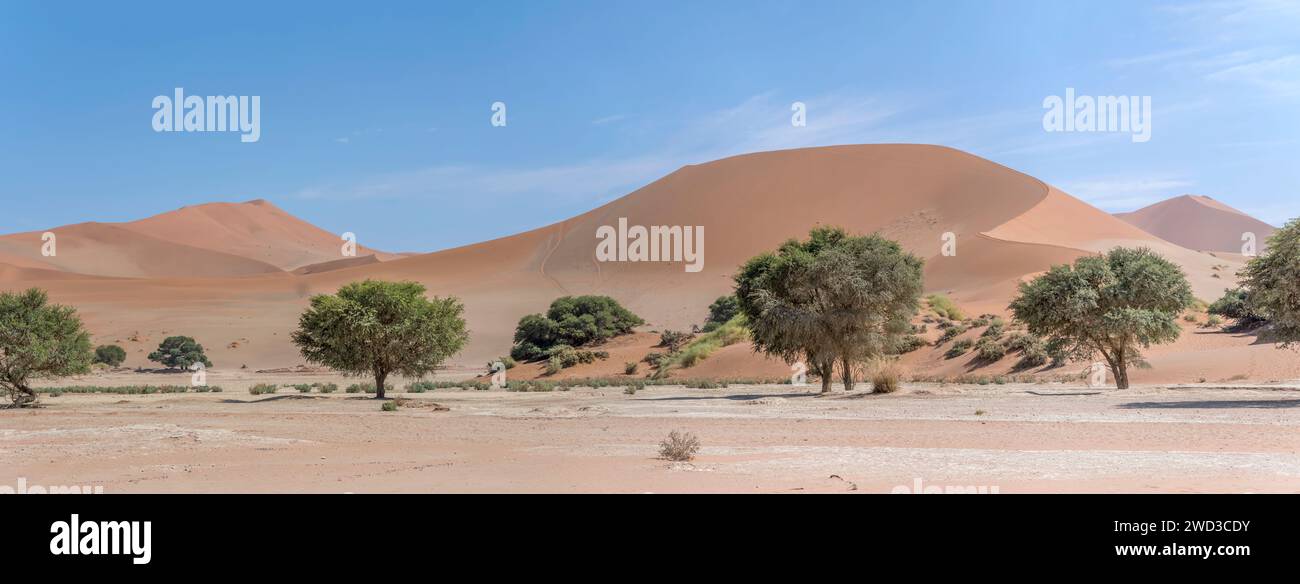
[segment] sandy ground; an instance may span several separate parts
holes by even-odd
[[[69,394],[44,398],[44,408],[0,411],[0,485],[102,485],[106,493],[159,492],[586,492],[888,493],[899,487],[984,487],[1002,492],[1300,492],[1300,384],[1237,386],[1148,386],[1120,392],[1057,384],[984,386],[910,384],[897,394],[879,396],[856,392],[819,397],[812,388],[734,386],[716,391],[654,386],[628,396],[619,388],[547,393],[442,390],[405,396],[412,401],[398,412],[382,412],[376,400],[342,393],[300,395],[291,389],[272,396],[249,396],[245,384],[275,376],[220,377],[211,382],[227,386],[224,393],[134,396]],[[673,428],[697,434],[704,447],[692,464],[657,459],[657,443]],[[275,379],[279,384],[329,379],[298,375]]]

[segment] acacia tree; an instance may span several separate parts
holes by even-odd
[[[736,277],[736,297],[752,331],[754,349],[793,363],[803,359],[811,371],[822,379],[822,392],[830,392],[835,365],[839,362],[846,391],[853,389],[853,365],[890,351],[910,329],[908,324],[918,307],[923,285],[923,261],[903,250],[897,243],[877,235],[854,237],[837,227],[813,228],[807,241],[788,240],[774,253],[765,253],[748,261]]]
[[[1129,389],[1128,367],[1142,363],[1141,348],[1177,340],[1181,331],[1176,319],[1195,300],[1182,269],[1148,249],[1116,248],[1105,255],[1079,258],[1073,266],[1059,265],[1029,283],[1021,283],[1018,297],[1009,305],[1016,319],[1026,324],[1030,333],[1046,338],[1049,343],[1063,348],[1067,356],[1077,359],[1090,359],[1100,354],[1108,364],[1119,389]]]
[[[309,308],[301,315],[298,329],[291,337],[306,360],[352,374],[372,374],[375,380],[376,398],[384,399],[386,378],[394,373],[412,377],[422,376],[432,372],[446,359],[458,353],[468,340],[462,304],[455,297],[426,299],[424,285],[414,282],[394,282],[368,280],[345,285],[334,295],[316,295],[311,298]]]
[[[21,407],[36,402],[37,396],[29,384],[31,380],[43,377],[57,377],[89,372],[92,356],[90,339],[74,308],[47,304],[48,298],[44,291],[34,288],[21,293],[0,293],[0,388],[7,390],[15,406]]]
[[[1268,245],[1263,254],[1251,259],[1241,274],[1241,283],[1245,290],[1245,308],[1248,315],[1268,322],[1268,333],[1281,342],[1283,347],[1293,346],[1300,342],[1300,219],[1291,221],[1268,240]]]
[[[171,369],[188,369],[192,366],[200,363],[206,367],[212,367],[212,363],[205,354],[203,346],[197,342],[194,338],[186,336],[170,336],[160,343],[158,349],[147,356],[148,360],[157,362]]]

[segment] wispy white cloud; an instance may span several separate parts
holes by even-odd
[[[615,114],[596,119],[591,122],[594,125],[604,125],[624,120],[629,116],[622,114]]]
[[[1173,176],[1130,176],[1128,177],[1113,177],[1095,178],[1067,181],[1057,184],[1059,188],[1104,210],[1111,212],[1130,211],[1187,191],[1196,184],[1189,179]]]
[[[1213,81],[1235,82],[1250,85],[1273,96],[1286,97],[1300,95],[1300,54],[1290,54],[1281,57],[1255,60],[1231,66],[1206,75],[1206,79]]]

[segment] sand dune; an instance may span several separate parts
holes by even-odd
[[[818,225],[836,224],[858,233],[881,232],[927,260],[927,289],[948,294],[971,313],[1004,312],[1018,282],[1059,264],[1118,245],[1149,246],[1183,265],[1200,297],[1212,299],[1228,287],[1241,259],[1191,251],[1124,222],[1032,177],[952,148],[921,145],[863,145],[815,148],[745,155],[683,168],[624,197],[574,218],[518,235],[424,255],[383,257],[389,261],[338,260],[335,239],[262,202],[197,206],[118,228],[141,237],[176,237],[181,241],[214,246],[229,259],[246,253],[263,261],[260,275],[250,266],[237,280],[208,270],[192,276],[85,282],[51,279],[38,282],[58,300],[79,306],[98,342],[139,337],[128,348],[128,365],[143,364],[143,355],[166,334],[190,334],[208,347],[217,367],[275,368],[302,362],[287,339],[311,293],[332,292],[346,282],[367,278],[414,280],[427,284],[431,295],[459,297],[464,302],[473,340],[454,364],[477,368],[509,350],[514,326],[522,315],[543,311],[558,295],[595,293],[611,295],[649,321],[648,329],[687,329],[703,320],[708,303],[731,290],[734,271],[744,261]],[[704,227],[705,235],[703,270],[692,274],[680,262],[597,262],[597,229],[617,225],[621,217],[631,225]],[[732,346],[691,374],[746,377],[783,373],[789,368],[751,356],[746,347]],[[1225,346],[1243,345],[1253,360],[1273,349],[1238,339],[1214,339]],[[50,268],[29,257],[32,263],[8,270],[30,277]],[[945,233],[956,235],[956,256],[941,254]],[[286,250],[263,250],[263,241],[291,241]],[[14,282],[0,271],[4,288],[20,288],[30,282]],[[607,368],[619,371],[630,355],[610,360]],[[279,270],[297,265],[298,275]]]
[[[1243,234],[1252,233],[1256,236],[1259,248],[1263,248],[1266,240],[1277,229],[1223,203],[1203,195],[1185,195],[1154,204],[1133,212],[1115,214],[1121,219],[1167,241],[1192,250],[1237,253],[1242,253]]]
[[[126,229],[161,239],[248,258],[267,263],[289,272],[304,266],[342,259],[340,237],[299,219],[264,200],[259,199],[241,203],[214,203],[188,207],[121,225]],[[357,245],[357,257],[375,255],[378,260],[386,260],[396,256]]]

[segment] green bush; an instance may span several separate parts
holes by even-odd
[[[629,311],[612,298],[605,296],[566,296],[555,300],[545,315],[538,314],[528,315],[521,319],[516,329],[511,357],[519,361],[537,361],[550,358],[548,351],[558,345],[578,347],[599,343],[616,336],[632,332],[634,327],[645,323],[642,319]]]
[[[733,295],[727,295],[717,298],[708,308],[709,313],[705,323],[704,332],[708,332],[726,323],[740,313],[740,308],[738,299]]]
[[[938,344],[943,344],[961,335],[968,331],[967,327],[961,324],[953,324],[946,328],[943,334],[938,341]]]
[[[392,412],[397,410],[399,406],[396,401],[385,401],[381,406],[381,410],[385,412]]]
[[[127,356],[126,351],[121,347],[117,345],[100,345],[95,350],[94,363],[107,365],[111,367],[116,367],[122,364],[125,360]]]
[[[256,395],[271,394],[276,393],[278,386],[273,384],[259,383],[249,387],[249,394]]]
[[[291,386],[301,393],[309,393],[313,388],[313,384],[296,384]]]
[[[634,362],[625,362],[624,373],[626,375],[635,375],[637,372],[639,363]]]
[[[322,393],[332,393],[338,391],[338,385],[333,383],[327,383],[319,386],[319,391]]]

